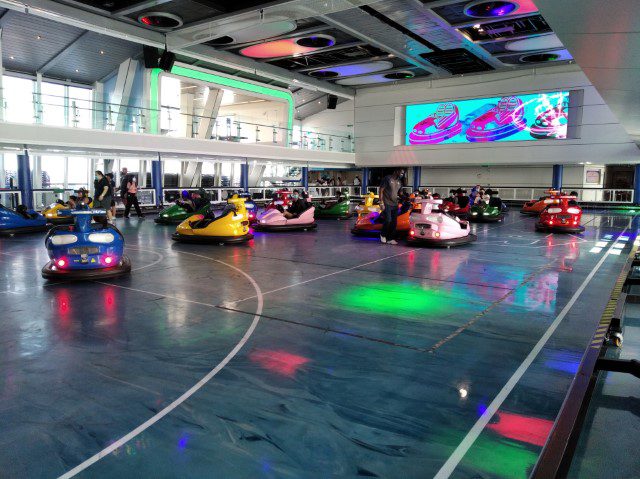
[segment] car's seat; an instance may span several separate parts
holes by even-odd
[[[461,209],[462,209],[466,208],[469,204],[469,200],[470,201],[468,196],[460,196],[458,199],[458,204]]]
[[[494,207],[500,209],[502,208],[502,201],[499,197],[495,196],[492,196],[489,201],[489,205],[490,207]]]

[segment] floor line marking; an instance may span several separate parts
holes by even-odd
[[[414,248],[394,255],[382,258],[348,268],[336,271],[303,281],[268,291],[262,294],[266,295],[285,290],[294,287],[302,285],[332,276],[354,270],[359,268],[407,254],[416,251]],[[256,298],[256,295],[237,300],[221,303],[227,307],[231,307],[235,304]]]
[[[108,455],[150,427],[179,406],[188,399],[205,385],[214,377],[234,358],[247,342],[254,332],[260,320],[263,307],[263,297],[261,289],[255,280],[245,272],[238,268],[232,265],[217,259],[185,252],[179,252],[185,254],[191,254],[217,262],[230,268],[236,271],[245,277],[251,283],[255,290],[258,300],[258,304],[251,324],[235,347],[210,371],[194,385],[171,403],[146,421],[119,439],[69,471],[59,476],[59,479],[69,479],[73,477]]]
[[[536,358],[542,349],[596,274],[608,257],[615,241],[591,271],[534,347],[496,396],[486,410],[473,426],[435,476],[434,479],[444,479],[449,478],[463,458],[511,392]],[[622,236],[629,229],[628,225],[621,234]]]

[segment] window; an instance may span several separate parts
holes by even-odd
[[[66,158],[61,156],[41,156],[40,159],[41,163],[42,181],[42,188],[63,188],[65,183],[65,166]]]
[[[81,187],[89,188],[88,181],[90,177],[89,168],[90,162],[88,158],[76,157],[68,157],[68,187],[75,190]]]
[[[162,75],[161,77],[161,130],[169,136],[179,136],[181,133],[180,96],[181,92],[181,82],[179,79]]]
[[[5,185],[0,185],[1,186],[9,188],[11,184],[11,180],[13,179],[13,186],[16,187],[18,186],[17,175],[17,154],[6,154],[2,154],[4,166],[4,171]]]
[[[34,81],[27,79],[8,76],[3,76],[3,80],[4,100],[6,105],[5,116],[6,120],[10,122],[27,123],[35,123],[33,103],[34,95],[33,91],[34,87]]]
[[[41,83],[40,107],[42,123],[46,125],[57,126],[66,126],[65,103],[65,87],[62,85],[44,82]]]

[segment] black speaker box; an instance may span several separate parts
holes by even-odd
[[[157,48],[144,45],[143,48],[144,66],[149,69],[158,67],[159,60],[160,56]]]
[[[175,60],[175,54],[165,50],[162,54],[159,61],[158,65],[163,71],[170,72],[174,64]]]
[[[336,109],[338,98],[336,95],[329,94],[327,97],[327,109]]]

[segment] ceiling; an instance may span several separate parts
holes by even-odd
[[[291,89],[294,93],[298,118],[304,118],[326,108],[328,94],[336,94],[342,101],[353,96],[353,89],[372,85],[518,69],[569,62],[573,59],[531,0],[511,0],[505,1],[471,0],[282,0],[268,3],[255,0],[36,0],[21,4],[19,0],[0,0],[0,4],[9,7],[0,19],[3,39],[3,60],[5,69],[33,74],[38,71],[47,76],[82,83],[92,83],[108,75],[126,58],[141,55],[141,44],[169,47],[181,61]]]
[[[621,123],[636,142],[640,142],[640,49],[640,16],[638,12],[639,4],[637,0],[617,0],[613,2],[603,2],[599,0],[536,0],[545,16],[563,42],[571,51],[581,68]]]

